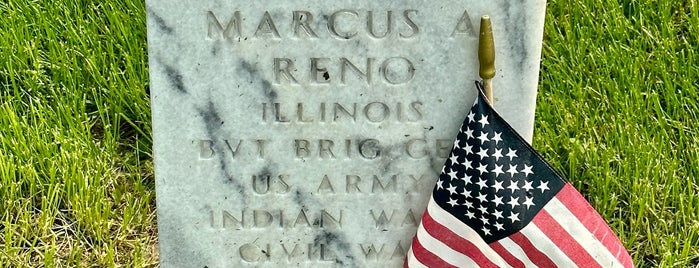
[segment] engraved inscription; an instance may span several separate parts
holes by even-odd
[[[314,23],[314,18],[318,17],[309,11],[295,10],[290,13],[278,14],[274,17],[267,11],[261,14],[244,14],[237,10],[232,12],[221,12],[207,11],[208,32],[207,37],[212,40],[225,39],[233,41],[245,36],[251,35],[255,38],[262,39],[289,37],[298,38],[318,38],[320,33],[324,36],[342,40],[347,40],[362,36],[375,39],[385,39],[393,37],[403,39],[413,38],[421,32],[417,22],[418,11],[411,9],[396,11],[391,10],[381,11],[368,10],[364,11],[349,9],[341,9],[330,13],[318,14],[322,18],[326,18],[319,24]],[[278,28],[278,26],[289,25],[291,28]],[[315,24],[322,27],[313,28]]]
[[[374,220],[377,229],[384,229],[389,227],[393,227],[418,226],[418,219],[414,214],[412,209],[402,213],[394,209],[388,213],[384,210],[379,211],[371,210],[369,212]]]
[[[336,210],[334,211],[323,209],[319,211],[310,211],[303,209],[296,211],[290,211],[282,209],[245,209],[235,212],[227,210],[213,211],[209,211],[210,228],[235,230],[248,229],[266,229],[271,228],[288,229],[301,228],[340,229],[343,225],[343,218],[344,214],[343,210]]]
[[[380,80],[389,85],[403,85],[408,83],[414,78],[416,69],[414,63],[406,57],[397,56],[382,59],[372,58],[366,58],[362,61],[364,65],[358,64],[345,57],[336,58],[320,57],[313,57],[302,60],[298,60],[290,58],[274,58],[273,61],[274,70],[273,71],[275,84],[300,84],[305,83],[313,85],[326,85],[336,82],[344,86],[350,80],[364,81],[367,84],[375,83],[377,75]],[[306,72],[302,66],[308,66]],[[373,73],[375,69],[378,73]]]
[[[365,260],[372,261],[377,262],[375,261],[395,259],[400,260],[405,258],[406,251],[406,247],[403,246],[401,241],[398,241],[395,246],[391,247],[391,245],[381,244],[378,250],[374,244],[360,244],[359,246],[364,254]]]
[[[454,139],[439,139],[429,122],[433,99],[413,90],[423,87],[411,84],[421,82],[430,65],[421,66],[428,59],[381,48],[391,46],[412,45],[425,40],[419,35],[440,33],[448,40],[478,37],[468,10],[451,10],[444,16],[454,18],[441,29],[431,29],[422,23],[434,20],[414,9],[376,10],[338,8],[319,11],[301,10],[213,10],[205,13],[206,40],[213,48],[211,54],[217,56],[218,51],[247,51],[251,47],[264,47],[275,51],[244,59],[255,63],[255,68],[245,61],[233,69],[249,76],[250,87],[239,86],[241,100],[264,93],[267,98],[250,98],[243,108],[250,112],[244,124],[222,125],[221,130],[192,140],[192,158],[199,160],[201,170],[225,167],[227,180],[239,182],[240,188],[221,183],[223,200],[212,201],[200,215],[209,232],[251,239],[235,243],[229,254],[238,255],[237,263],[249,266],[267,266],[286,261],[289,265],[324,266],[347,264],[348,260],[375,265],[402,261],[410,244],[400,241],[403,233],[414,231],[420,222],[422,208],[406,201],[421,200],[434,185],[436,176],[433,163],[449,156]],[[320,42],[341,45],[352,45],[352,50],[315,50],[307,54],[285,53],[288,44],[303,46],[308,49],[328,47]],[[250,125],[275,132],[273,140],[257,137]],[[351,233],[359,227],[378,239],[368,241]],[[219,50],[223,42],[231,49]]]
[[[386,149],[379,140],[374,139],[354,140],[347,139],[343,140],[319,139],[320,140],[296,139],[294,142],[294,150],[296,159],[348,159],[359,158],[369,160],[373,160],[380,159]],[[404,148],[400,148],[399,152],[412,152],[406,155],[412,159],[424,159],[433,152],[436,157],[443,158],[447,157],[451,148],[452,140],[448,139],[439,139],[428,141],[435,146],[429,151],[427,146],[428,140],[419,139],[414,142],[409,141],[404,144],[401,144]]]
[[[207,13],[208,27],[208,33],[207,37],[210,39],[214,39],[221,38],[232,40],[235,38],[239,38],[242,36],[241,29],[241,16],[239,11],[235,11],[230,18],[227,23],[222,23],[216,16],[212,10]]]
[[[295,155],[297,159],[311,159],[315,158],[326,159],[335,159],[337,154],[341,152],[344,157],[348,159],[357,156],[368,160],[377,159],[381,154],[382,148],[379,141],[374,139],[354,140],[350,140],[348,139],[341,142],[337,142],[327,139],[314,140],[313,142],[305,139],[296,139],[294,142]],[[342,144],[345,146],[335,146],[335,144]]]
[[[398,102],[394,103],[378,102],[366,103],[327,103],[323,102],[315,104],[301,103],[289,104],[291,103],[261,103],[261,120],[264,122],[287,123],[293,122],[300,123],[309,123],[350,122],[355,123],[359,122],[382,123],[390,120],[399,123],[414,123],[423,120],[424,116],[424,110],[422,101],[415,101],[408,103]]]
[[[310,26],[313,20],[313,14],[307,11],[293,11],[293,25],[292,27],[294,32],[294,36],[299,37],[301,32],[310,37],[318,37],[314,30]]]
[[[260,263],[269,262],[273,259],[281,259],[290,262],[299,261],[304,262],[327,263],[336,263],[339,253],[345,254],[348,252],[338,252],[329,245],[324,243],[265,243],[253,242],[241,245],[238,249],[238,254],[243,261],[250,263]],[[393,244],[375,244],[371,242],[354,244],[347,244],[343,243],[337,244],[337,248],[343,248],[347,249],[354,247],[360,250],[365,260],[369,262],[374,262],[395,260],[399,261],[405,258],[409,243],[405,243],[399,240]]]
[[[383,156],[386,149],[380,140],[370,138],[357,140],[351,139],[310,139],[298,138],[290,141],[289,152],[294,159],[357,159],[374,160],[379,159]],[[267,147],[271,140],[263,139],[238,139],[210,140],[206,139],[191,142],[198,147],[198,160],[213,160],[221,153],[226,160],[235,160],[244,156],[258,160],[267,159]],[[446,159],[452,146],[452,139],[437,139],[433,140],[419,139],[409,139],[398,147],[396,152],[405,155],[411,159],[424,159],[433,156]]]
[[[233,159],[237,158],[239,154],[243,153],[253,154],[257,156],[257,159],[264,159],[266,156],[266,147],[269,140],[263,139],[252,139],[248,140],[238,139],[226,139],[217,141],[207,140],[201,140],[193,142],[198,144],[199,150],[199,160],[209,160],[214,158],[219,153],[228,153]],[[215,146],[214,142],[219,142],[219,146]]]
[[[451,35],[453,37],[459,35],[466,35],[472,38],[477,38],[477,34],[476,30],[473,25],[469,14],[467,10],[465,10],[460,18],[457,22],[453,31]]]
[[[271,37],[279,38],[280,36],[278,31],[268,11],[265,11],[265,12],[262,18],[259,23],[254,35],[256,37],[273,36]]]
[[[289,243],[271,244],[248,243],[239,247],[239,255],[242,260],[249,263],[259,263],[270,262],[271,258],[278,259],[285,259],[290,262],[293,261],[298,261],[322,263],[332,263],[336,262],[338,254],[329,245],[322,243],[293,244]],[[341,245],[339,246],[345,248],[349,245]]]
[[[424,174],[418,176],[413,174],[404,175],[400,174],[382,175],[358,175],[354,174],[344,175],[332,175],[324,174],[319,180],[318,185],[315,189],[315,193],[324,194],[419,194],[425,187],[434,184],[434,177]]]
[[[267,262],[271,260],[271,255],[270,253],[271,251],[269,243],[261,247],[255,244],[243,244],[239,249],[239,254],[241,259],[247,262]]]
[[[271,193],[278,194],[284,194],[288,193],[291,189],[290,184],[286,181],[289,181],[289,175],[280,175],[276,176],[270,175],[252,175],[252,186],[254,193],[262,195]]]

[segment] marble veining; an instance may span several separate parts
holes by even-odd
[[[250,77],[251,77],[250,81],[259,81],[264,95],[268,96],[269,103],[275,103],[277,98],[277,93],[273,89],[270,82],[259,75],[259,70],[253,65],[251,63],[244,60],[241,60],[239,66],[243,67],[241,69],[248,72]]]
[[[173,67],[168,65],[164,65],[166,75],[171,85],[171,87],[178,91],[180,93],[186,94],[188,92],[185,88],[182,76],[177,69],[173,68]]]

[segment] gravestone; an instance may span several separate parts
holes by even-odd
[[[450,150],[459,125],[476,96],[473,81],[478,79],[477,53],[479,18],[487,13],[492,18],[496,49],[495,106],[526,139],[531,139],[543,26],[545,1],[440,1],[430,4],[423,1],[254,1],[146,0],[160,255],[161,267],[273,267],[296,266],[321,267],[400,267],[441,167]]]

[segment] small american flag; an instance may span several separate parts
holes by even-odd
[[[589,203],[495,112],[487,102],[479,87],[479,96],[465,119],[456,139],[452,151],[443,168],[405,261],[405,267],[616,267],[633,267],[632,260],[625,248],[605,222]]]

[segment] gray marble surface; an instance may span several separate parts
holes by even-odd
[[[161,267],[272,267],[295,266],[320,267],[400,267],[435,181],[466,111],[476,97],[473,81],[478,79],[477,44],[479,18],[486,13],[492,17],[496,46],[495,108],[527,139],[531,139],[546,1],[317,1],[182,1],[146,0],[160,253]]]

